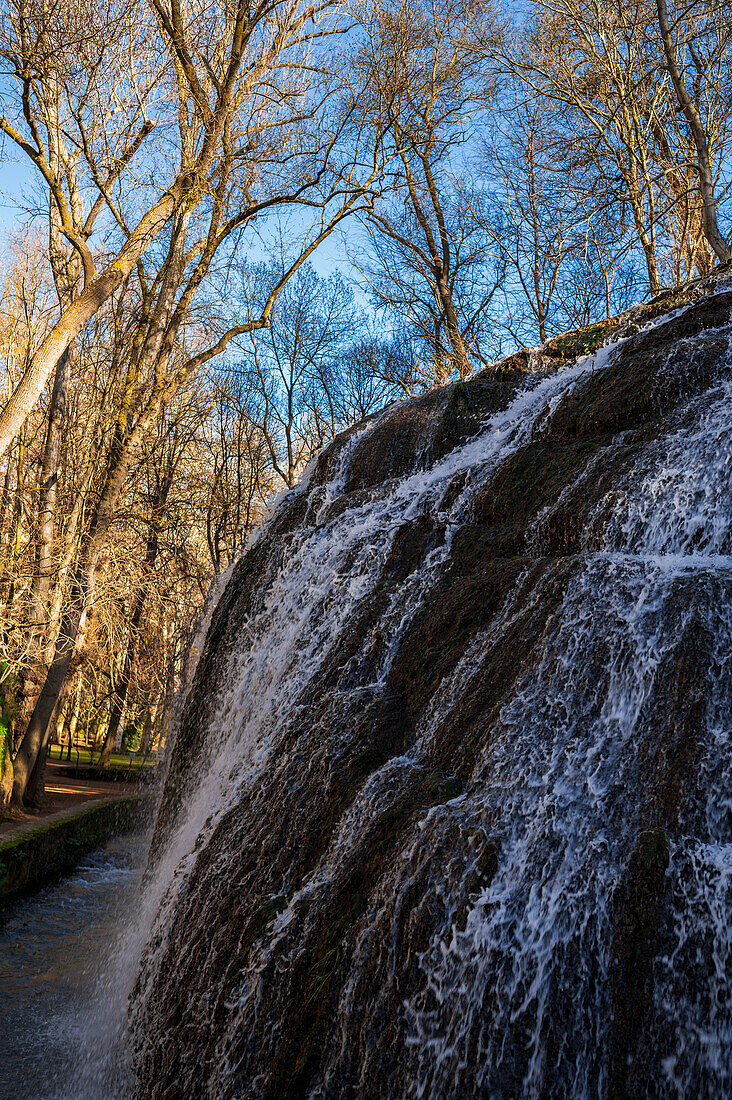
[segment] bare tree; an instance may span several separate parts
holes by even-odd
[[[200,427],[200,440],[205,474],[196,487],[205,517],[206,542],[215,577],[221,573],[244,547],[249,534],[261,519],[263,502],[275,495],[275,478],[271,463],[271,454],[266,438],[256,420],[256,397],[250,391],[246,374],[235,367],[210,370],[211,411]]]
[[[613,210],[612,219],[622,232],[626,210],[631,214],[634,239],[628,243],[642,249],[650,293],[657,294],[664,278],[673,281],[707,271],[705,228],[716,211],[708,203],[729,145],[728,39],[714,14],[715,0],[701,0],[684,11],[683,34],[677,29],[675,42],[659,34],[659,16],[656,2],[603,5],[594,0],[536,0],[529,34],[503,55],[505,64],[523,86],[523,95],[551,109],[554,127],[563,134],[575,164],[571,189],[585,209]],[[684,90],[705,134],[695,125],[702,152],[689,126],[679,126],[679,92]],[[669,42],[675,62],[675,77],[669,66]],[[617,255],[624,250],[620,239]]]
[[[314,46],[342,28],[337,17],[332,25],[325,20],[336,1],[314,6],[274,1],[253,12],[241,7],[233,17],[224,10],[209,23],[202,15],[184,27],[180,11],[152,3],[160,51],[169,61],[159,80],[169,79],[171,90],[167,101],[176,110],[168,130],[179,138],[170,169],[177,181],[152,205],[140,224],[163,217],[171,224],[164,244],[150,255],[156,263],[150,273],[143,267],[141,250],[135,245],[135,266],[114,262],[114,290],[120,289],[113,312],[133,293],[136,316],[133,342],[113,352],[121,382],[120,410],[104,458],[105,470],[93,508],[88,512],[50,665],[16,757],[14,799],[20,801],[50,734],[50,717],[57,703],[94,594],[99,562],[126,479],[166,405],[202,365],[223,352],[231,338],[267,326],[279,293],[320,242],[358,205],[377,173],[373,165],[365,165],[366,185],[353,161],[331,163],[337,137],[350,108],[334,99],[334,112],[323,115],[332,93],[331,77],[313,55]],[[195,299],[247,227],[278,209],[296,204],[315,211],[314,224],[306,227],[301,248],[273,286],[257,312],[217,332],[212,343],[191,312]],[[119,201],[105,187],[102,200],[121,233],[128,221],[122,202],[133,201],[121,187]],[[85,259],[85,287],[61,319],[81,305],[104,275],[90,274],[91,252],[72,242]],[[37,368],[38,352],[8,407]],[[139,224],[122,250],[129,258],[131,241],[140,240]],[[72,119],[83,137],[84,114],[77,111]],[[86,165],[98,177],[98,162],[90,153]],[[147,234],[144,247],[152,245],[155,235]],[[67,326],[64,348],[74,334]]]
[[[475,218],[482,222],[493,249],[501,258],[507,272],[503,292],[507,306],[503,320],[508,331],[520,344],[537,337],[542,344],[560,322],[555,305],[569,258],[583,243],[584,216],[571,189],[572,169],[563,140],[552,128],[550,114],[544,105],[524,101],[520,92],[505,112],[506,125],[496,133],[485,150],[483,168],[488,184],[488,197],[474,207]]]
[[[109,723],[98,763],[105,768],[109,763],[124,711],[138,647],[141,620],[154,578],[154,569],[160,547],[161,531],[164,525],[167,504],[179,466],[184,457],[192,436],[198,427],[196,414],[191,418],[188,407],[184,404],[159,425],[158,436],[144,462],[148,480],[147,505],[147,532],[139,579],[131,601],[123,666],[112,695]],[[28,796],[32,798],[35,791],[28,789]]]
[[[535,96],[554,106],[557,119],[563,121],[568,143],[590,169],[588,175],[631,211],[636,236],[644,255],[650,292],[655,295],[661,288],[657,251],[658,198],[651,149],[652,144],[648,115],[656,110],[656,104],[644,104],[638,90],[644,86],[647,59],[645,53],[647,14],[642,4],[604,6],[593,0],[538,0],[529,40],[518,45],[507,63]]]
[[[292,487],[307,462],[343,425],[340,419],[339,396],[341,373],[338,362],[347,344],[358,332],[352,292],[338,275],[319,277],[311,266],[300,269],[281,294],[267,330],[250,334],[249,344],[243,346],[237,367],[251,396],[250,413],[268,449],[272,468],[286,486]],[[245,274],[244,293],[248,300],[265,295],[281,276],[281,264],[254,268]]]
[[[38,349],[0,416],[0,453],[5,451],[35,404],[47,380],[68,345],[101,306],[122,288],[149,247],[168,224],[172,239],[180,245],[190,222],[199,222],[202,205],[208,213],[208,231],[179,258],[189,262],[197,255],[196,273],[189,281],[186,308],[206,273],[216,250],[235,231],[279,202],[299,201],[321,176],[333,138],[306,126],[329,96],[322,69],[309,55],[314,43],[339,30],[337,0],[315,3],[272,0],[252,10],[248,5],[185,16],[177,2],[124,0],[101,9],[64,1],[47,11],[46,0],[8,1],[2,55],[7,62],[12,92],[0,128],[30,158],[49,190],[63,234],[78,253],[84,272],[83,287]],[[75,188],[68,183],[63,156],[51,153],[60,147],[60,133],[74,151],[74,177],[83,163],[84,187],[93,197],[87,214],[74,209]],[[103,212],[115,243],[98,263],[89,241]],[[303,182],[293,170],[283,194],[270,173],[275,166],[296,160],[311,160]],[[139,184],[132,169],[139,162],[146,168]],[[99,118],[100,103],[111,103]],[[233,191],[239,201],[232,212]]]
[[[500,29],[493,7],[484,0],[450,0],[443,4],[382,1],[359,8],[365,40],[356,60],[366,89],[361,108],[374,140],[388,150],[392,195],[369,211],[367,223],[373,232],[374,259],[368,281],[374,293],[412,323],[416,320],[433,346],[435,381],[444,381],[452,369],[460,375],[468,374],[476,319],[484,313],[497,284],[494,279],[475,293],[483,279],[485,253],[478,228],[462,200],[457,159],[461,148],[474,134],[477,116],[487,103],[486,62],[488,47],[496,40]]]
[[[729,21],[729,12],[716,3],[705,0],[702,5],[685,6],[684,15],[686,31],[681,33],[678,21],[672,29],[666,0],[655,0],[665,62],[677,100],[687,122],[693,139],[701,200],[703,232],[720,263],[732,262],[732,250],[719,228],[715,195],[715,183],[708,131],[702,118],[701,101],[706,89],[705,77],[713,63],[715,53],[729,51],[732,39]],[[688,51],[696,71],[696,77],[689,88],[682,72],[679,60],[679,51],[684,48]],[[703,37],[694,17],[700,14],[708,37],[710,30],[714,49],[704,57],[698,39]]]

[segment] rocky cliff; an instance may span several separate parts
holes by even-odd
[[[731,1086],[732,840],[730,767],[732,599],[731,533],[732,292],[720,282],[660,301],[377,415],[337,438],[279,507],[234,571],[219,603],[180,725],[163,802],[152,875],[160,899],[133,1004],[134,1072],[139,1097],[294,1098],[561,1098],[722,1097]]]

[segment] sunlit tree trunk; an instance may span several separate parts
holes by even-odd
[[[659,24],[667,68],[680,106],[687,121],[692,135],[696,151],[697,167],[702,204],[704,233],[710,245],[720,262],[725,263],[732,261],[732,250],[719,229],[714,191],[714,182],[707,134],[696,104],[689,93],[680,70],[671,31],[666,0],[656,0]]]

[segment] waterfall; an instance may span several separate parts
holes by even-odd
[[[498,375],[386,410],[336,441],[278,507],[237,568],[220,603],[181,724],[142,908],[140,969],[130,1011],[135,1078],[139,1096],[520,1098],[721,1097],[732,1088],[730,717],[732,632],[730,294],[723,294],[650,322],[554,374]],[[461,400],[469,406],[469,429],[451,437]],[[621,399],[628,426],[609,421]],[[641,396],[616,395],[632,378]]]
[[[469,1060],[482,1096],[545,1096],[549,1072],[557,1083],[550,1093],[578,1099],[604,1093],[611,1073],[607,1050],[613,933],[613,897],[648,811],[643,789],[657,747],[653,716],[665,668],[686,636],[708,647],[695,667],[705,693],[694,788],[669,840],[668,891],[671,899],[662,936],[664,951],[655,959],[654,1036],[658,1045],[652,1079],[636,1081],[633,1096],[722,1097],[731,1088],[732,1012],[732,880],[730,730],[732,688],[727,671],[732,647],[732,494],[732,385],[727,381],[683,410],[689,423],[648,448],[629,473],[627,489],[606,520],[602,550],[590,554],[569,589],[546,642],[542,660],[502,710],[494,740],[481,765],[480,794],[470,799],[471,811],[501,837],[501,861],[490,887],[473,899],[463,927],[439,927],[423,960],[429,987],[410,1008],[411,1040],[419,1055],[418,1096],[458,1096]]]

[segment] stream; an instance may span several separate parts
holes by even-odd
[[[72,1097],[88,1100],[115,1095],[107,1054],[114,1046],[114,1036],[121,1020],[118,972],[122,969],[116,965],[124,930],[131,914],[145,848],[144,840],[137,835],[112,839],[85,858],[72,875],[14,904],[4,915],[0,927],[0,1020],[3,1036],[2,1070],[0,1074],[0,1100],[68,1100]]]

